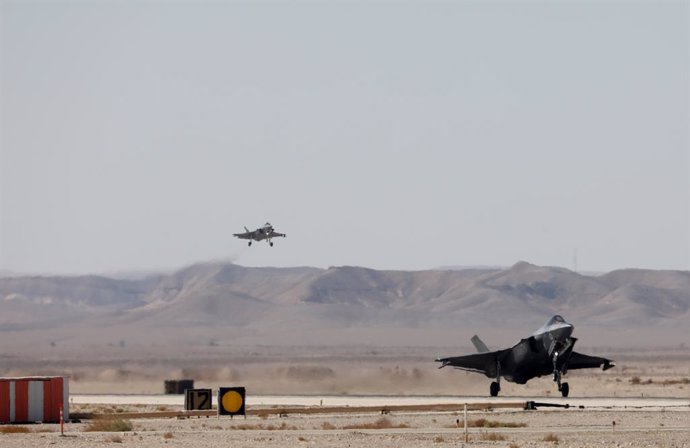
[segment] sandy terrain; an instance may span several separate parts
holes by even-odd
[[[59,425],[29,425],[29,434],[0,434],[0,445],[18,447],[68,446],[72,447],[113,446],[210,447],[235,446],[250,447],[283,446],[345,447],[454,446],[463,445],[462,412],[427,412],[405,413],[401,412],[384,416],[373,414],[298,415],[240,418],[138,419],[132,421],[132,430],[124,432],[87,432],[88,422],[66,425],[66,437],[59,436]],[[690,447],[690,410],[643,411],[623,410],[571,410],[508,411],[478,411],[469,413],[469,422],[484,418],[498,427],[469,428],[469,446],[522,447],[526,446],[595,447],[607,446],[628,447]],[[555,436],[557,441],[544,440]]]
[[[181,353],[175,358],[145,354],[118,357],[113,353],[47,359],[39,357],[12,363],[13,369],[2,372],[4,376],[62,372],[70,375],[70,392],[81,397],[69,407],[72,415],[87,412],[118,414],[130,411],[180,410],[180,404],[148,405],[101,405],[88,402],[88,394],[162,394],[164,379],[194,378],[196,387],[246,386],[249,396],[276,394],[344,397],[356,395],[427,396],[457,397],[460,404],[463,396],[488,396],[489,379],[481,375],[447,369],[437,370],[432,359],[438,354],[454,353],[451,349],[395,348],[375,351],[331,348],[303,350],[264,348],[205,356]],[[0,447],[66,446],[73,447],[111,446],[280,447],[289,446],[320,447],[455,446],[463,444],[464,436],[456,421],[462,422],[462,412],[429,412],[395,412],[384,416],[375,413],[271,416],[242,418],[132,419],[132,430],[121,432],[85,431],[89,422],[66,424],[66,437],[60,437],[58,425],[50,424],[0,426]],[[470,412],[470,420],[484,419],[525,426],[470,429],[470,445],[475,446],[645,447],[690,447],[690,408],[645,409],[574,409],[562,410]],[[607,355],[616,360],[617,367],[605,372],[598,370],[572,371],[566,377],[571,386],[571,400],[589,397],[631,398],[653,402],[653,397],[690,399],[690,353],[686,348],[641,352],[634,350],[613,352],[596,348],[594,353]],[[524,386],[503,382],[501,396],[525,400],[555,397],[558,393],[549,377],[532,380]],[[27,433],[4,433],[7,427],[26,428]],[[558,438],[558,442],[543,440],[552,434]]]

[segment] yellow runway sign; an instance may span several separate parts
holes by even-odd
[[[218,415],[246,415],[245,408],[245,399],[246,393],[244,387],[231,387],[227,388],[221,387],[218,392]]]

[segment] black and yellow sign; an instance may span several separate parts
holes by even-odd
[[[245,415],[245,387],[227,387],[229,388],[220,387],[218,393],[218,415]]]
[[[212,409],[212,389],[186,389],[185,392],[185,410],[208,410]]]

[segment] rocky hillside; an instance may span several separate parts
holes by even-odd
[[[552,314],[562,314],[578,328],[593,329],[598,343],[614,343],[635,329],[640,337],[658,336],[663,344],[690,344],[690,272],[682,271],[620,270],[597,276],[581,275],[563,268],[541,267],[521,262],[507,269],[490,268],[457,270],[401,271],[380,271],[358,267],[310,268],[251,268],[225,263],[198,264],[167,275],[155,275],[133,280],[88,276],[64,277],[0,277],[0,333],[33,345],[57,340],[66,343],[105,343],[112,340],[143,344],[229,343],[234,342],[272,345],[285,343],[346,345],[352,343],[433,344],[451,337],[466,337],[474,332],[503,334],[503,340],[530,333]]]

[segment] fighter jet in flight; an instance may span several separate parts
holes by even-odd
[[[572,350],[577,339],[571,336],[574,326],[566,321],[559,315],[555,315],[528,338],[523,339],[511,348],[491,352],[476,334],[471,340],[479,354],[435,359],[443,364],[439,367],[451,366],[459,369],[481,373],[496,380],[490,385],[490,396],[497,396],[500,389],[500,378],[504,377],[507,381],[523,384],[533,378],[551,374],[563,397],[567,397],[569,393],[569,386],[567,382],[561,383],[561,378],[568,370],[601,367],[604,371],[614,366],[613,361],[605,358],[585,355]]]
[[[279,233],[275,231],[273,227],[270,223],[266,223],[264,226],[257,229],[253,231],[251,231],[245,227],[244,228],[246,232],[234,234],[232,235],[241,239],[249,239],[248,246],[252,246],[252,241],[259,241],[266,240],[272,248],[273,243],[270,239],[277,237],[286,237],[286,234]]]

